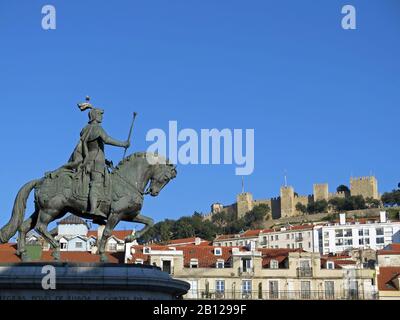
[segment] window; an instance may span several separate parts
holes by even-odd
[[[269,281],[269,298],[272,299],[278,299],[279,297],[279,285],[278,281],[274,280],[273,281]]]
[[[271,260],[270,263],[270,269],[278,269],[279,267],[279,262],[276,260]]]
[[[337,231],[336,229],[335,236],[336,237],[343,237],[343,230],[342,229],[338,229]]]
[[[353,244],[353,243],[352,239],[344,239],[344,245],[348,246],[352,246]]]
[[[225,281],[223,280],[216,280],[215,286],[217,294],[218,293],[224,293],[225,289]]]
[[[252,285],[251,280],[243,280],[242,283],[242,293],[245,294],[251,294],[252,289]]]
[[[135,262],[137,264],[143,264],[144,263],[143,259],[136,259]]]
[[[242,270],[243,272],[247,272],[251,271],[252,263],[251,259],[242,259]]]
[[[272,237],[271,235],[270,240],[273,241],[274,237],[273,239],[273,235]]]
[[[332,269],[330,270],[335,269],[335,265],[333,261],[328,261],[326,267],[327,265],[327,269]]]
[[[377,236],[384,235],[384,233],[383,228],[376,228],[376,234]]]
[[[302,249],[302,243],[299,243],[298,246],[298,248]]]
[[[286,234],[286,239],[289,240],[290,239],[290,235],[288,234]]]
[[[222,249],[220,248],[215,248],[214,251],[214,255],[219,256],[223,255],[222,254]]]
[[[293,239],[294,239],[295,234],[293,232],[291,235],[292,240]]]
[[[279,240],[279,235],[275,235],[275,240]]]
[[[143,249],[143,253],[146,254],[150,254],[151,249],[148,247],[144,247]]]
[[[63,242],[61,242],[60,245],[60,249],[67,249],[67,243]]]
[[[187,283],[188,281],[190,285],[190,289],[187,296],[192,299],[198,299],[198,281],[196,280],[188,280]]]
[[[310,269],[311,267],[311,261],[309,260],[300,260],[300,268],[303,269]]]
[[[190,262],[190,268],[198,268],[198,259],[191,259]]]
[[[82,242],[76,242],[75,245],[76,248],[82,248],[83,246]]]
[[[359,240],[359,245],[364,245],[364,240],[365,239],[361,238]]]
[[[172,272],[172,265],[170,260],[163,260],[162,263],[162,271],[167,272],[169,274],[173,273]]]
[[[117,249],[117,244],[115,243],[110,243],[108,246],[109,251],[116,251]]]
[[[308,248],[311,248],[311,242],[308,242]]]
[[[287,244],[287,248],[291,249],[290,248],[290,244]]]
[[[354,280],[350,280],[349,289],[349,298],[352,299],[358,299],[358,281]]]
[[[382,237],[377,237],[376,239],[376,243],[379,244],[384,244],[384,238]]]
[[[343,239],[341,238],[335,240],[335,245],[338,246],[342,246],[343,244]]]
[[[224,269],[224,260],[218,260],[216,263],[216,268],[222,269],[223,267]]]
[[[330,300],[334,299],[334,281],[325,281],[325,299],[330,299]]]
[[[358,234],[360,235],[358,236],[363,236],[363,229],[359,229]]]
[[[364,236],[369,236],[369,229],[365,229],[363,230]]]
[[[324,232],[324,238],[329,238],[329,232]]]
[[[310,281],[301,281],[301,299],[310,299],[311,297],[311,285]]]
[[[345,229],[344,232],[344,237],[352,237],[352,229]]]
[[[368,238],[364,238],[364,243],[365,245],[369,245],[370,243],[370,239]]]

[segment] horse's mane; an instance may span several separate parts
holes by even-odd
[[[114,171],[119,170],[126,166],[127,163],[133,160],[140,158],[149,159],[151,162],[151,164],[168,164],[169,160],[163,156],[155,153],[149,152],[137,152],[135,153],[130,155],[126,157],[122,160],[119,163],[116,167]]]

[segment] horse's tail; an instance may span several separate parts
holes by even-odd
[[[26,209],[26,204],[31,191],[35,188],[37,184],[40,180],[34,180],[29,182],[22,187],[18,193],[15,200],[12,215],[8,223],[4,227],[0,229],[0,243],[6,243],[12,237],[13,237],[22,223],[24,218],[24,214]]]

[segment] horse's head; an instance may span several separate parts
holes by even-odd
[[[154,167],[153,173],[150,179],[150,184],[148,188],[146,193],[148,193],[152,196],[157,196],[160,192],[170,180],[174,179],[177,175],[177,173],[176,166],[172,164],[166,163],[164,164],[155,164]]]

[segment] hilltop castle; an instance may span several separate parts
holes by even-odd
[[[209,221],[215,213],[222,212],[233,214],[238,218],[242,217],[255,206],[261,204],[266,204],[271,208],[271,212],[273,219],[299,216],[303,214],[296,209],[296,205],[300,203],[306,206],[310,203],[321,200],[328,200],[335,198],[343,198],[360,195],[365,198],[380,199],[378,191],[378,184],[377,179],[373,176],[366,177],[355,177],[350,178],[350,192],[343,191],[330,193],[327,183],[313,185],[313,194],[304,196],[296,194],[292,186],[282,186],[280,189],[280,197],[260,200],[254,200],[252,194],[248,192],[244,192],[238,195],[236,203],[226,206],[219,203],[215,203],[211,205],[211,212],[203,217]]]

